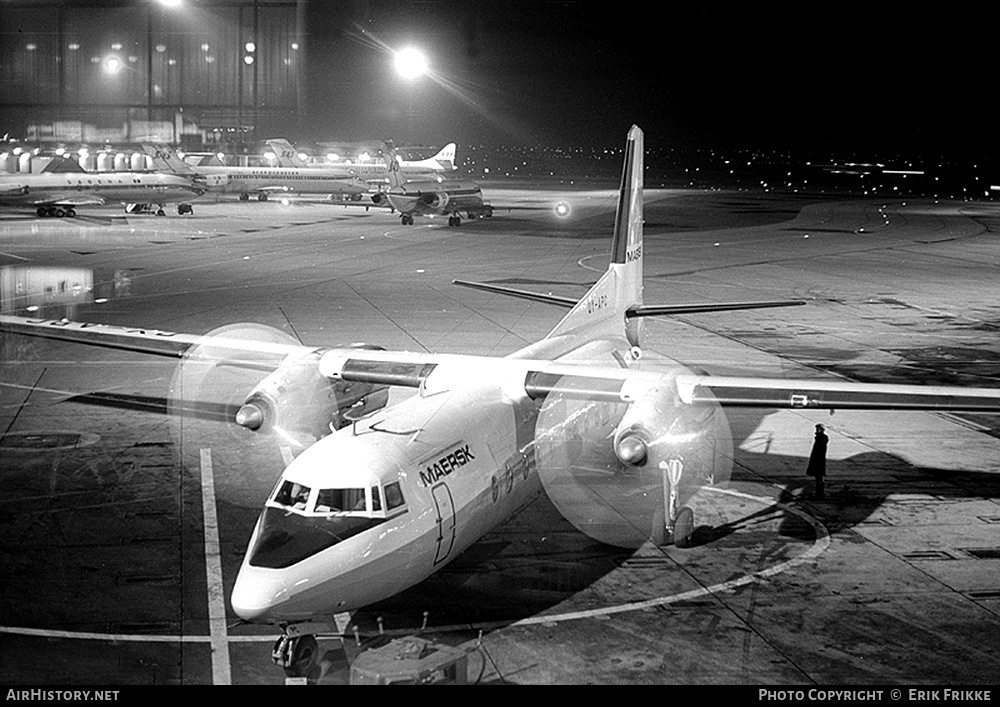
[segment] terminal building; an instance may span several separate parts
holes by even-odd
[[[0,5],[0,84],[0,110],[5,119],[1,132],[36,143],[92,144],[132,142],[152,136],[190,150],[221,149],[240,151],[244,143],[294,130],[299,114],[306,43],[303,27],[309,13],[308,3],[283,0],[200,0],[196,2],[117,2],[110,0],[9,2]]]

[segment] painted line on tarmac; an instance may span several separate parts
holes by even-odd
[[[231,684],[230,662],[226,618],[225,593],[222,572],[218,522],[215,498],[214,480],[211,450],[203,447],[200,451],[202,484],[202,513],[205,536],[205,554],[212,666],[213,684]]]

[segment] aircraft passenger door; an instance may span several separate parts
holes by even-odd
[[[456,535],[456,523],[454,503],[450,490],[446,484],[442,482],[432,488],[432,495],[436,505],[438,533],[436,554],[434,564],[438,564],[447,558],[453,547]]]

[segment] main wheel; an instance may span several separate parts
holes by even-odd
[[[682,507],[679,512],[675,520],[673,535],[674,545],[679,548],[687,548],[691,546],[691,541],[694,528],[694,518],[693,511],[687,507]]]

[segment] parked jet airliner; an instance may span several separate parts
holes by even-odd
[[[178,213],[193,213],[190,201],[204,194],[207,189],[189,177],[172,174],[141,172],[86,172],[74,159],[57,156],[40,174],[0,174],[0,205],[25,205],[35,207],[38,216],[74,217],[78,206],[117,203],[125,204],[127,213],[155,210],[158,215],[164,215],[163,206],[168,203],[178,203]]]
[[[363,410],[351,423],[317,440],[286,467],[263,508],[232,591],[232,608],[244,620],[282,628],[272,656],[289,674],[305,674],[318,656],[315,634],[336,631],[334,615],[383,600],[431,576],[530,501],[544,488],[559,511],[581,530],[604,542],[633,548],[650,539],[688,547],[694,525],[691,498],[730,477],[733,439],[723,410],[728,406],[766,408],[1000,411],[1000,389],[854,383],[847,381],[698,375],[677,362],[643,354],[639,323],[647,316],[798,305],[801,301],[652,305],[643,304],[643,134],[637,126],[629,131],[608,269],[580,300],[480,284],[473,287],[562,306],[569,310],[545,338],[505,357],[416,353],[370,349],[256,344],[283,356],[279,366],[248,393],[235,421],[253,431],[304,426],[318,431],[344,418],[344,386],[371,386],[360,391]],[[176,356],[199,341],[197,336],[91,324],[0,316],[0,331]],[[386,406],[383,386],[408,386],[418,391],[401,402]],[[212,338],[213,349],[248,350],[248,343]],[[597,469],[601,494],[587,493]]]
[[[238,194],[241,201],[247,201],[251,194],[256,194],[258,201],[267,201],[270,195],[298,194],[331,195],[344,195],[359,200],[368,189],[367,183],[357,177],[348,169],[341,167],[317,169],[310,169],[279,167],[193,166],[186,163],[167,146],[143,144],[144,151],[153,158],[154,165],[158,169],[171,171],[179,175],[189,175],[211,192],[227,194]]]
[[[422,160],[408,161],[404,160],[400,161],[400,170],[404,178],[432,178],[436,176],[444,176],[455,169],[456,143],[449,143],[432,157]],[[365,162],[348,162],[338,165],[349,169],[360,178],[372,183],[387,183],[389,179],[389,164],[379,158]],[[279,166],[296,167],[322,168],[322,165],[311,165],[301,158],[290,143],[283,139],[272,139],[265,142],[275,154]]]
[[[402,172],[401,163],[394,149],[387,144],[389,190],[372,195],[372,202],[380,206],[387,205],[400,213],[402,225],[413,225],[414,215],[449,215],[448,226],[457,226],[461,224],[461,212],[465,213],[470,218],[481,216],[492,216],[494,207],[484,202],[481,188],[471,181],[442,179],[407,180]]]

